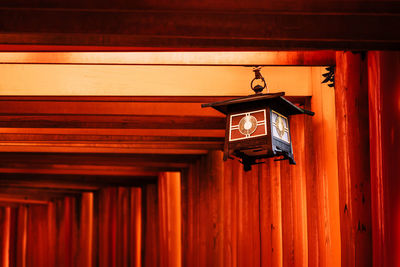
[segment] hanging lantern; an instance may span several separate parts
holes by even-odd
[[[290,116],[300,114],[314,115],[313,112],[300,108],[284,98],[284,92],[269,94],[261,94],[262,90],[266,87],[266,83],[260,72],[260,68],[254,69],[255,77],[251,83],[251,88],[255,91],[254,95],[214,103],[202,104],[202,107],[211,107],[226,115],[226,129],[224,149],[224,161],[233,156],[237,158],[243,163],[245,171],[251,170],[251,165],[262,163],[258,160],[265,158],[276,157],[289,160],[289,164],[295,164],[293,153],[291,136],[290,131]],[[262,80],[262,85],[254,85],[255,80]]]

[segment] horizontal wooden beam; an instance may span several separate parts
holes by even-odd
[[[148,136],[150,141],[152,137],[156,138],[161,136],[170,137],[182,137],[182,141],[187,140],[192,140],[187,138],[203,138],[224,137],[225,133],[225,130],[199,129],[195,130],[173,129],[158,129],[154,131],[147,129],[78,129],[62,128],[64,129],[50,128],[0,128],[0,134],[22,134],[21,137],[26,134],[36,135],[34,134],[43,135],[60,135],[60,140],[85,140],[85,138],[79,139],[82,136],[87,135],[98,136],[100,137],[94,137],[94,140],[107,140],[112,141],[114,137],[107,138],[102,136],[106,135],[119,136],[115,139],[116,141],[125,139],[125,141],[129,141],[130,136]],[[63,138],[63,135],[76,135],[77,137],[71,137]],[[138,141],[137,137],[133,137],[132,141]],[[36,140],[33,136],[31,140]],[[55,138],[48,137],[51,139],[55,140]]]
[[[136,148],[110,147],[98,145],[88,145],[88,144],[76,146],[69,144],[41,144],[19,143],[0,143],[0,152],[50,152],[57,153],[117,153],[121,154],[125,153],[132,154],[142,154],[185,155],[202,155],[207,154],[208,150],[204,149],[171,149],[149,148]]]
[[[62,198],[68,196],[79,197],[80,194],[69,194],[58,192],[60,193],[55,193],[43,192],[40,190],[36,190],[36,192],[32,192],[20,191],[22,192],[15,191],[11,193],[0,191],[0,201],[8,199],[15,199],[15,200],[19,199],[25,201],[34,201],[47,202],[47,203],[58,198]]]
[[[0,43],[7,44],[51,45],[123,46],[128,46],[139,50],[143,48],[187,50],[267,50],[334,49],[398,49],[400,41],[396,26],[400,23],[399,13],[330,13],[259,11],[220,10],[215,11],[185,10],[171,9],[172,5],[166,6],[170,9],[160,10],[132,10],[66,9],[0,8],[0,23],[2,30],[0,37]]]
[[[25,64],[71,64],[106,65],[176,65],[185,66],[189,65],[204,66],[320,66],[335,65],[335,52],[331,50],[323,51],[283,51],[243,52],[0,52],[0,63]],[[0,44],[0,51],[4,49]],[[28,45],[25,49],[30,49]],[[16,51],[19,47],[14,47]],[[51,49],[57,49],[56,46]]]
[[[191,163],[197,160],[200,157],[188,155],[184,156],[178,155],[175,156],[171,155],[160,155],[152,154],[148,155],[138,154],[90,154],[48,153],[0,153],[0,162],[5,163],[16,163],[21,162],[37,164],[54,164],[77,165],[83,164],[86,165],[101,165],[124,166],[142,165],[145,166],[158,166],[158,167],[175,163],[178,164],[184,164]]]
[[[23,177],[19,176],[21,174],[9,173],[2,173],[0,181],[0,185],[4,187],[25,188],[30,188],[35,190],[48,189],[72,190],[91,191],[95,191],[100,189],[100,185],[88,184],[73,182],[60,182],[60,177],[58,176],[53,176],[53,178],[59,178],[59,179],[48,180],[44,180],[36,174],[34,178],[30,178],[32,179],[27,178],[27,174],[23,174],[22,173]]]
[[[40,197],[45,196],[50,197],[65,196],[69,195],[74,196],[79,196],[83,193],[81,192],[87,192],[88,190],[65,189],[63,188],[30,188],[17,186],[5,186],[3,185],[0,189],[0,194],[17,195],[21,195],[36,196]]]
[[[82,65],[60,64],[0,64],[0,72],[3,78],[0,87],[1,95],[40,96],[138,96],[144,97],[153,96],[157,97],[162,96],[174,97],[179,96],[243,96],[253,93],[250,87],[250,82],[255,77],[251,67],[245,66],[166,66],[160,65],[156,66],[132,65]],[[311,96],[311,69],[322,67],[292,66],[267,66],[262,68],[261,72],[266,78],[269,92],[285,91],[288,96]],[[115,103],[116,107],[124,103]],[[166,104],[160,103],[160,108]],[[104,103],[100,103],[99,110]]]
[[[42,200],[30,199],[29,197],[23,196],[14,196],[16,197],[5,195],[7,196],[4,196],[0,195],[0,202],[3,203],[9,203],[16,204],[14,203],[23,204],[32,204],[47,205],[51,202],[50,201]]]
[[[38,102],[41,104],[48,102],[56,102],[60,103],[67,102],[88,102],[87,104],[91,103],[106,102],[125,102],[132,103],[130,102],[145,103],[153,102],[153,105],[158,105],[158,103],[195,103],[200,105],[203,103],[223,101],[229,100],[233,98],[241,97],[240,95],[212,96],[189,96],[185,95],[179,96],[113,96],[110,95],[106,96],[98,96],[94,95],[90,96],[71,95],[67,96],[59,96],[55,95],[51,96],[41,95],[0,95],[0,103],[7,103],[9,100],[11,103],[20,102]],[[310,96],[294,96],[285,94],[285,98],[294,103],[299,104],[304,104],[306,99]],[[213,114],[219,114],[218,112]]]
[[[209,116],[224,117],[222,114],[212,109],[201,109],[201,103],[159,103],[145,102],[141,103],[135,102],[115,102],[111,101],[107,102],[85,102],[45,101],[1,101],[0,110],[0,114],[58,114],[71,115],[75,114],[86,115],[138,115],[157,116],[155,115],[170,116],[180,116],[184,115],[189,116]]]
[[[38,189],[67,189],[78,190],[95,191],[105,186],[141,186],[145,184],[153,184],[157,182],[157,176],[115,176],[93,175],[71,175],[65,174],[23,173],[2,173],[0,177],[0,185],[6,187],[20,187]]]
[[[225,129],[225,117],[189,116],[181,115],[179,116],[165,116],[143,115],[126,115],[122,116],[118,115],[107,116],[103,115],[71,115],[37,114],[5,115],[0,114],[0,127],[21,128],[77,128],[122,129]]]
[[[104,160],[101,162],[95,162],[93,159],[83,163],[79,162],[80,157],[72,158],[67,162],[63,162],[58,159],[38,162],[29,158],[24,158],[24,160],[17,160],[13,162],[7,161],[0,162],[0,168],[5,169],[13,169],[17,168],[24,169],[40,170],[45,169],[51,169],[55,171],[66,172],[72,172],[69,174],[82,174],[95,172],[98,173],[102,173],[110,175],[130,175],[145,176],[143,175],[150,171],[169,170],[177,170],[187,168],[189,164],[182,162],[145,162],[142,160],[138,162],[132,162],[130,166],[127,163],[123,164],[114,164],[114,162],[110,157],[110,163]],[[77,159],[74,163],[71,159]]]

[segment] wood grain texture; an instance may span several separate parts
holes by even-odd
[[[281,162],[281,174],[282,214],[283,263],[283,266],[308,266],[308,245],[307,232],[308,228],[307,223],[307,200],[306,195],[307,189],[306,184],[305,139],[304,125],[305,121],[305,115],[292,116],[290,123],[291,129],[291,138],[295,157],[296,165],[291,165],[287,162]]]
[[[156,184],[150,184],[143,187],[143,193],[145,196],[145,200],[143,209],[145,213],[144,224],[143,223],[144,231],[144,253],[143,266],[155,267],[160,266],[160,246],[156,244],[160,244],[159,225],[159,217],[158,194],[158,189]]]
[[[280,162],[274,162],[273,159],[267,159],[264,167],[260,167],[260,201],[261,209],[260,216],[261,252],[261,266],[283,266],[283,247],[282,224],[282,204],[281,177],[281,173]]]
[[[182,255],[181,232],[181,176],[179,172],[163,172],[159,174],[158,187],[159,200],[158,207],[159,205],[160,252],[160,266],[165,267],[177,267],[182,266]]]
[[[0,57],[0,63],[25,64],[69,64],[110,65],[171,65],[188,66],[192,65],[201,66],[266,66],[319,66],[334,65],[335,61],[335,52],[330,50],[322,51],[290,51],[270,52],[266,51],[262,52],[226,52],[222,53],[218,52],[116,52],[110,53],[92,52],[15,52],[23,48],[34,51],[35,47],[31,46],[20,46],[16,45],[8,47],[0,44],[0,52],[14,47],[13,52],[1,52]],[[82,49],[84,51],[84,47],[79,48],[75,47],[76,50]],[[52,47],[55,51],[58,47]],[[103,48],[99,47],[96,49],[100,50]],[[46,47],[41,47],[44,51]],[[62,51],[62,46],[58,48]]]
[[[307,185],[307,198],[309,257],[309,266],[339,266],[341,257],[340,234],[339,197],[338,185],[337,162],[336,129],[334,93],[333,89],[316,82],[313,89],[313,96],[311,99],[311,110],[315,111],[315,116],[306,118],[305,127],[307,139],[306,141]],[[320,71],[314,75],[321,75]]]
[[[19,95],[25,97],[30,95],[43,96],[79,96],[83,97],[94,96],[113,96],[116,100],[119,97],[132,100],[141,100],[147,97],[152,96],[159,100],[161,96],[173,99],[183,99],[198,98],[198,100],[216,97],[226,98],[228,96],[242,96],[252,93],[249,83],[252,73],[248,66],[195,66],[137,65],[95,65],[73,64],[23,64],[0,64],[0,70],[3,74],[3,81],[0,85],[0,91],[2,95],[11,96]],[[270,92],[279,92],[284,87],[287,95],[294,96],[303,96],[310,95],[310,76],[307,75],[312,67],[308,66],[297,67],[293,66],[264,66],[262,73],[268,76],[268,83]],[[293,79],[284,79],[289,76]],[[65,57],[70,58],[69,53]],[[18,78],[24,76],[23,80]]]
[[[118,6],[111,9],[87,9],[55,8],[45,4],[43,9],[6,7],[0,9],[0,16],[3,27],[0,42],[4,44],[55,45],[119,46],[132,47],[133,51],[155,49],[187,51],[200,50],[229,50],[244,51],[322,49],[396,49],[400,43],[395,27],[389,27],[399,23],[398,8],[395,3],[389,2],[379,5],[372,1],[369,7],[375,14],[359,12],[365,8],[358,3],[348,12],[339,11],[335,4],[331,4],[321,11],[305,12],[308,8],[299,8],[288,12],[285,4],[276,9],[261,10],[259,5],[232,5],[229,1],[227,5],[218,4],[215,10],[210,8],[211,1],[203,1],[201,6],[197,4],[187,7],[169,2],[157,4],[155,9],[149,8],[147,3],[135,9],[120,10]],[[299,6],[314,6],[315,2],[303,3]],[[378,13],[379,9],[392,11],[385,13]],[[17,19],[24,16],[23,21]],[[382,27],[388,30],[381,31]]]
[[[368,84],[368,80],[367,61],[359,54],[337,52],[336,78],[335,87],[337,131],[339,190],[341,228],[342,266],[372,266],[372,232],[371,209],[371,190],[369,151]]]
[[[1,262],[3,266],[8,266],[9,264],[9,259],[10,229],[10,219],[11,211],[10,207],[3,207],[1,208],[0,209],[0,214],[1,240]]]
[[[390,73],[400,71],[400,55],[397,51],[392,53],[386,52],[368,52],[368,78],[369,120],[371,179],[371,194],[372,204],[371,208],[372,226],[373,254],[373,266],[400,266],[400,262],[398,256],[398,252],[400,248],[400,234],[399,227],[400,223],[399,212],[399,184],[398,179],[400,172],[399,165],[400,155],[398,150],[399,144],[398,138],[400,131],[398,123],[393,123],[400,119],[399,114],[400,87],[398,79],[393,79]]]

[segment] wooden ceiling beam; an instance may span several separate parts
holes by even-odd
[[[130,102],[132,101],[119,102],[107,101],[109,102],[99,101],[69,101],[68,102],[68,97],[64,97],[67,101],[42,101],[39,99],[32,101],[1,101],[0,110],[0,114],[11,114],[15,115],[20,114],[34,114],[38,115],[42,114],[77,115],[105,115],[130,116],[134,115],[141,116],[198,116],[225,117],[213,109],[201,109],[201,103],[167,103],[163,102],[159,103],[145,102]]]
[[[73,115],[67,114],[63,115],[55,114],[23,114],[17,115],[13,114],[5,115],[0,114],[0,127],[19,128],[75,128],[108,129],[225,129],[225,117],[189,116],[182,115],[178,116],[132,115]]]
[[[230,50],[235,51],[325,49],[336,49],[371,50],[398,49],[400,40],[397,27],[400,23],[400,13],[357,13],[301,12],[258,11],[220,10],[206,12],[198,10],[184,10],[172,9],[170,5],[166,10],[132,10],[66,9],[0,8],[0,24],[2,28],[0,35],[0,44],[56,45],[119,46],[131,47],[140,51],[141,48],[159,50]]]
[[[39,153],[43,152],[56,153],[101,153],[134,154],[150,154],[173,155],[204,155],[208,153],[208,149],[183,149],[169,148],[165,149],[155,148],[138,148],[110,147],[98,145],[99,144],[80,146],[74,146],[70,144],[59,145],[51,144],[41,144],[19,143],[13,142],[15,143],[0,143],[0,152],[30,152]]]
[[[331,50],[325,50],[321,51],[284,51],[242,52],[0,52],[0,63],[13,64],[67,64],[90,65],[146,65],[203,66],[320,66],[335,65],[335,51]],[[29,51],[29,49],[37,49],[37,46],[6,46],[0,44],[0,50],[14,48],[15,51],[22,49]],[[46,47],[46,49],[62,49],[58,47]],[[86,49],[82,47],[78,49]]]
[[[21,204],[25,204],[48,205],[50,201],[42,200],[30,199],[29,197],[25,196],[14,196],[16,197],[10,196],[1,196],[0,194],[0,202],[2,203]]]
[[[150,184],[157,183],[158,173],[154,176],[126,176],[86,175],[51,174],[35,173],[37,174],[27,173],[24,174],[20,173],[0,173],[0,185],[4,187],[20,187],[36,189],[68,189],[72,190],[95,191],[105,186],[141,186],[145,184]]]
[[[154,168],[156,167],[148,168],[133,168],[129,170],[114,169],[112,170],[100,168],[85,169],[82,165],[81,168],[76,167],[74,168],[53,168],[50,166],[44,166],[41,168],[36,166],[28,165],[25,166],[11,167],[0,167],[0,173],[6,173],[29,174],[44,174],[77,175],[87,175],[96,176],[100,175],[117,176],[130,176],[133,178],[137,176],[143,177],[144,176],[152,177],[158,174],[158,172],[165,171],[179,171],[179,168]]]

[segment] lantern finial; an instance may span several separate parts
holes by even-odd
[[[251,89],[257,94],[261,94],[261,93],[265,87],[266,89],[266,84],[265,80],[260,71],[261,71],[261,67],[259,66],[257,66],[253,68],[253,72],[255,73],[255,77],[251,82]],[[260,84],[254,85],[254,82],[257,80],[261,80],[263,84],[261,86]]]

